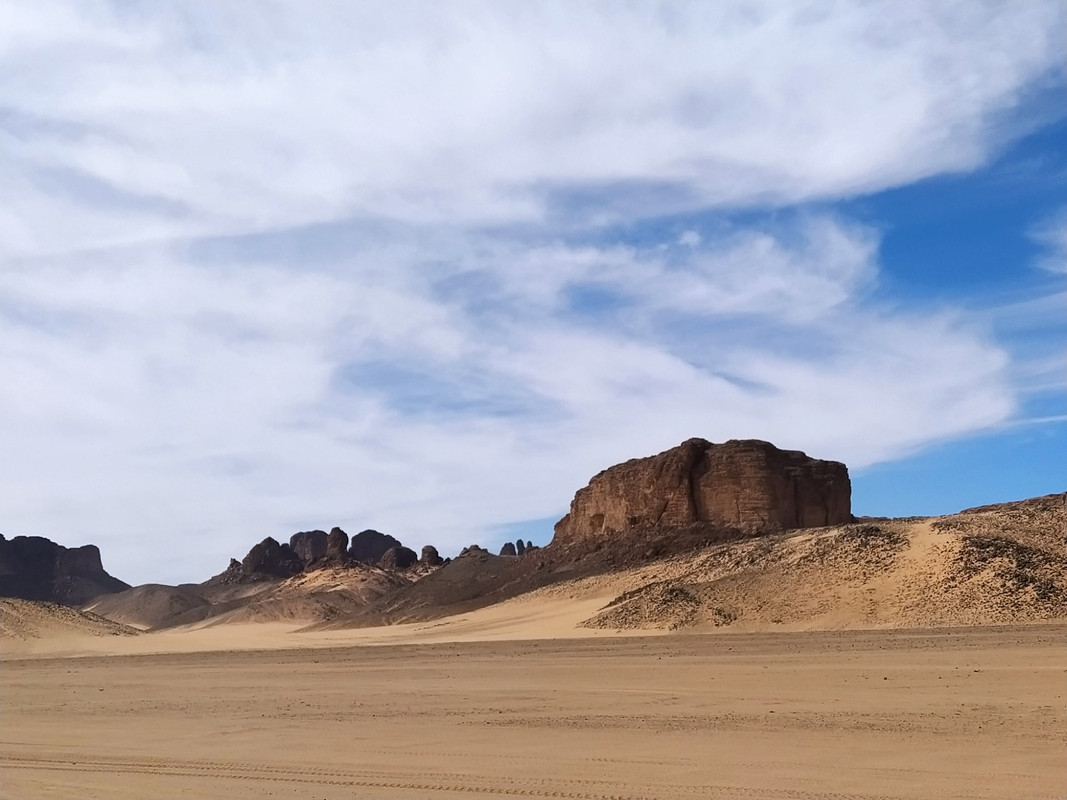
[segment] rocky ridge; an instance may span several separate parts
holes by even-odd
[[[67,605],[79,605],[98,595],[126,590],[129,585],[113,577],[103,569],[99,547],[90,544],[70,549],[41,536],[17,536],[8,540],[0,533],[0,596],[59,603]]]

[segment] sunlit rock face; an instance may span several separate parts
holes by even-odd
[[[733,440],[718,445],[702,439],[692,439],[655,456],[630,460],[599,473],[575,495],[568,514],[556,524],[554,541],[563,544],[591,537],[611,536],[636,528],[686,528],[700,523],[757,533],[767,533],[789,529],[842,524],[851,521],[851,485],[845,464],[811,458],[799,451],[781,450],[767,442],[756,440]]]

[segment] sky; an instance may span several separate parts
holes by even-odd
[[[2,0],[0,25],[0,532],[101,547],[106,569],[127,582],[201,582],[262,539],[314,528],[381,529],[416,549],[430,542],[447,555],[472,542],[492,547],[519,535],[545,545],[577,489],[614,462],[661,452],[689,438],[757,438],[849,465],[856,515],[924,515],[1067,490],[1067,2],[1047,2],[439,2],[70,2]]]

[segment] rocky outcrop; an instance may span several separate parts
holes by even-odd
[[[517,555],[517,549],[515,544],[511,542],[505,542],[499,553],[500,556],[509,556],[513,557]]]
[[[422,548],[421,555],[419,560],[422,565],[430,567],[435,567],[443,564],[443,560],[439,554],[438,550],[433,545],[427,545]]]
[[[390,548],[403,546],[400,541],[391,536],[369,528],[352,536],[348,552],[350,557],[358,561],[369,564],[377,564]]]
[[[326,544],[326,558],[333,560],[343,560],[347,554],[349,543],[349,538],[347,533],[338,527],[334,527],[328,534]]]
[[[56,602],[68,605],[81,605],[95,596],[127,590],[130,586],[108,574],[103,568],[99,549],[94,544],[70,549],[45,538],[33,536],[19,536],[9,540],[0,534],[0,596],[42,601]]]
[[[407,569],[417,563],[418,557],[413,550],[403,546],[394,546],[385,552],[379,560],[377,566],[383,569],[390,570],[402,570]]]
[[[338,527],[333,527],[328,534],[320,529],[295,533],[288,543],[280,543],[269,537],[253,547],[241,562],[233,558],[226,570],[210,579],[206,584],[217,585],[241,584],[285,579],[306,572],[329,568],[356,568],[360,563],[392,570],[405,570],[420,562],[419,557],[393,537],[373,530],[365,530],[349,539],[348,533]],[[444,563],[434,547],[428,546],[423,550],[422,565],[436,567]]]
[[[702,439],[692,439],[659,455],[627,461],[601,472],[576,494],[568,514],[556,524],[553,542],[562,546],[591,538],[609,538],[635,528],[685,528],[700,524],[755,533],[841,524],[851,521],[851,487],[845,464],[811,458],[798,451],[785,451],[760,440],[733,440],[717,445]]]
[[[523,555],[526,549],[526,545],[522,539],[517,539],[515,543],[516,554],[520,556]]]
[[[291,536],[289,544],[291,549],[301,560],[304,566],[322,558],[326,555],[328,537],[325,531],[319,530],[297,532]]]
[[[279,544],[273,537],[268,537],[253,547],[241,562],[241,575],[246,579],[269,578],[288,578],[303,571],[303,563],[300,558],[292,549],[289,544]]]

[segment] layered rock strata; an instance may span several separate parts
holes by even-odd
[[[568,514],[555,525],[554,543],[565,544],[590,538],[609,537],[635,528],[684,528],[703,524],[755,533],[842,524],[851,521],[851,488],[847,468],[842,463],[811,458],[799,451],[781,450],[767,442],[756,440],[733,440],[717,445],[703,439],[692,439],[658,455],[631,460],[602,471],[576,494]]]

